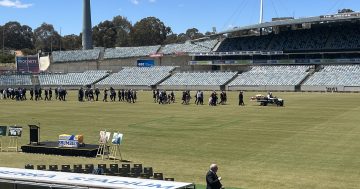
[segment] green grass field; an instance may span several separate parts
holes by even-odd
[[[123,157],[134,162],[154,167],[156,172],[163,172],[166,177],[173,177],[178,181],[190,182],[205,185],[204,177],[209,165],[214,162],[219,165],[218,175],[223,177],[223,186],[249,189],[256,188],[314,188],[318,189],[341,188],[360,188],[360,94],[298,93],[273,93],[285,99],[285,107],[279,108],[274,106],[260,107],[257,103],[247,100],[258,93],[250,92],[245,93],[246,107],[237,106],[237,93],[229,93],[228,105],[212,107],[207,106],[183,105],[179,103],[180,93],[177,93],[177,104],[161,105],[153,103],[151,92],[138,92],[139,100],[136,104],[119,103],[87,102],[81,103],[76,101],[76,92],[72,92],[68,102],[31,102],[0,101],[0,125],[23,125],[25,129],[20,142],[24,144],[28,143],[28,124],[41,122],[41,140],[57,140],[58,134],[84,134],[86,143],[97,143],[99,131],[105,129],[124,133],[124,142],[122,148]],[[0,166],[23,168],[25,164],[58,164],[99,163],[104,161],[90,158],[67,157],[1,152],[0,157]],[[7,145],[6,140],[3,145]]]

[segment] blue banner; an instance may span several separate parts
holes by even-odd
[[[137,60],[137,66],[140,67],[151,67],[155,65],[155,61],[153,60]]]

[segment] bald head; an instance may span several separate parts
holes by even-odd
[[[218,168],[217,164],[211,164],[210,166],[210,170],[216,173],[218,169]]]

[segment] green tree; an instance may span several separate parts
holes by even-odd
[[[111,48],[117,46],[119,47],[124,46],[129,46],[130,44],[130,39],[129,41],[130,33],[132,27],[131,23],[128,21],[126,17],[119,16],[115,16],[112,21],[107,20],[98,24],[98,25],[93,28],[93,38],[95,46],[102,47]]]
[[[200,38],[204,37],[204,33],[203,35],[200,31],[199,33],[199,30],[195,28],[190,28],[192,29],[188,29],[185,34],[187,38],[187,40],[191,40]]]
[[[185,33],[181,33],[178,35],[178,39],[177,42],[179,43],[183,43],[188,40],[188,38],[186,34]]]
[[[178,35],[173,33],[169,35],[168,35],[164,41],[163,44],[168,44],[177,43],[178,41]]]
[[[35,47],[37,50],[41,50],[44,52],[48,52],[61,49],[60,48],[60,43],[61,37],[57,31],[55,31],[53,25],[45,23],[44,22],[41,26],[34,30],[34,35]]]
[[[76,50],[81,48],[82,46],[82,40],[80,36],[73,34],[69,35],[67,35],[63,37],[62,36],[61,42],[62,40],[62,49],[67,50]]]
[[[338,12],[339,13],[351,13],[355,12],[351,9],[345,9],[347,8],[343,9],[339,9]]]
[[[5,25],[1,27],[1,31],[0,40],[2,42],[3,33],[1,32],[4,32],[4,46],[9,49],[20,50],[20,49],[29,48],[33,48],[33,35],[32,28],[26,25],[21,25],[20,23],[16,22],[9,22],[5,24]]]
[[[0,53],[0,63],[13,63],[15,60],[15,56],[11,54],[4,54]]]
[[[148,17],[139,21],[134,25],[132,30],[130,34],[131,35],[132,45],[137,46],[141,46],[156,45],[163,44],[166,38],[171,32],[171,28],[166,26],[165,25],[164,23],[157,18],[153,17]]]
[[[116,46],[118,47],[129,46],[130,44],[130,33],[132,29],[132,25],[129,20],[128,22],[127,17],[117,16],[113,18],[113,22],[112,20],[116,33]]]

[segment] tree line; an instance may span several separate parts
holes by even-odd
[[[210,32],[202,33],[196,28],[189,29],[184,33],[177,34],[173,33],[171,27],[167,26],[159,19],[155,17],[147,17],[133,24],[125,17],[121,16],[117,16],[110,20],[104,21],[93,27],[93,40],[94,46],[99,47],[111,48],[116,47],[141,46],[146,46],[163,44],[180,43],[189,40],[203,37],[210,34]],[[35,54],[38,52],[49,52],[61,50],[75,50],[82,48],[81,32],[79,35],[74,34],[62,36],[59,33],[52,24],[44,23],[34,30],[30,27],[26,25],[22,25],[18,22],[9,22],[0,27],[0,40],[2,42],[4,36],[4,45],[6,50],[21,50],[25,54]]]

